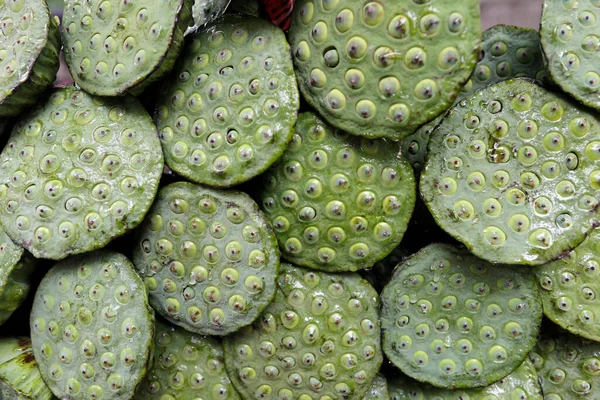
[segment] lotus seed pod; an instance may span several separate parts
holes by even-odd
[[[600,229],[594,229],[582,244],[559,260],[541,266],[535,269],[538,285],[543,303],[545,315],[554,322],[571,333],[593,340],[600,341],[600,309],[597,302],[596,294],[600,294],[600,233]]]
[[[103,399],[120,400],[131,399],[147,371],[151,358],[155,319],[141,280],[134,270],[130,261],[123,255],[106,250],[102,250],[68,258],[52,267],[43,279],[35,295],[30,318],[31,336],[34,354],[45,382],[56,396],[62,399]]]
[[[137,231],[136,245],[134,249],[134,265],[145,283],[150,299],[150,303],[157,312],[171,322],[193,332],[205,335],[227,335],[254,321],[274,297],[279,263],[279,253],[275,236],[265,217],[253,200],[243,192],[212,189],[189,183],[181,182],[163,187],[145,221]]]
[[[375,288],[378,293],[380,293],[392,275],[394,268],[411,254],[400,245],[393,250],[388,256],[374,264],[372,267],[359,271],[362,277],[368,281]]]
[[[287,260],[306,267],[328,271],[344,271],[368,268],[386,256],[397,247],[406,229],[415,204],[415,187],[413,171],[408,162],[399,153],[399,145],[387,141],[353,137],[328,126],[313,113],[304,113],[299,116],[291,144],[282,157],[263,177],[264,189],[260,195],[262,205],[276,232],[282,254]]]
[[[299,95],[288,45],[284,34],[280,29],[265,21],[250,16],[226,15],[191,37],[178,66],[164,88],[164,94],[158,106],[156,121],[167,165],[174,171],[192,181],[218,187],[228,187],[247,181],[263,172],[282,155],[292,136],[299,106]]]
[[[142,221],[156,194],[163,167],[162,151],[155,127],[150,117],[136,99],[130,96],[119,98],[104,98],[94,97],[72,86],[53,90],[49,99],[17,122],[6,146],[0,155],[0,213],[2,226],[14,242],[30,251],[35,257],[57,259],[103,247],[111,240],[134,228]]]
[[[447,244],[433,244],[424,248],[398,266],[382,294],[382,334],[383,349],[390,361],[404,373],[416,380],[449,389],[483,387],[491,384],[507,376],[521,364],[535,344],[542,317],[542,308],[533,274],[528,271],[521,271],[505,266],[496,266],[477,258],[464,250],[458,250]]]
[[[295,3],[289,36],[301,92],[308,103],[313,106],[328,123],[352,134],[372,138],[402,139],[446,110],[454,101],[471,74],[479,57],[481,34],[479,0],[456,1],[452,0],[355,2],[320,0],[301,0]]]
[[[585,105],[600,110],[600,97],[597,92],[600,87],[600,70],[599,66],[600,57],[597,52],[600,42],[597,19],[600,15],[600,3],[595,0],[544,0],[540,29],[541,39],[541,46],[544,53],[550,78],[563,90]]]
[[[155,399],[166,399],[189,400],[201,399],[210,400],[236,400],[240,398],[235,390],[225,369],[222,343],[213,338],[196,335],[157,319],[154,346],[153,366],[149,370],[137,393],[134,398],[138,400]]]
[[[21,304],[27,296],[30,290],[32,277],[34,273],[36,265],[35,259],[21,247],[14,244],[4,231],[0,227],[0,326],[4,323]]]
[[[600,129],[597,117],[567,98],[542,88],[523,78],[517,78],[493,85],[476,93],[451,110],[429,142],[429,153],[420,181],[421,195],[440,227],[467,246],[474,254],[491,262],[527,265],[539,265],[552,260],[581,243],[597,222],[598,189],[600,185],[600,143],[596,139]]]
[[[532,29],[507,25],[497,25],[484,31],[482,38],[482,56],[475,68],[474,74],[462,90],[454,104],[465,98],[469,97],[475,92],[492,84],[516,77],[527,77],[547,84],[549,79],[546,72],[540,47],[540,37],[538,32]],[[420,172],[425,162],[429,138],[434,129],[441,123],[443,115],[423,126],[402,141],[402,149],[416,171]]]
[[[227,9],[231,0],[195,0],[192,9],[192,15],[193,19],[192,24],[185,32],[186,36],[196,31],[201,27],[215,20],[223,14]]]
[[[356,273],[328,273],[313,271],[287,264],[282,264],[275,299],[252,325],[224,338],[225,365],[234,385],[243,399],[277,398],[282,399],[305,399],[314,398],[359,400],[365,396],[377,374],[383,359],[380,344],[380,329],[378,312],[379,298],[374,289]]]
[[[543,400],[540,386],[538,382],[538,377],[534,366],[527,358],[521,365],[510,374],[504,378],[484,388],[460,390],[452,390],[439,388],[403,377],[395,377],[389,379],[390,400],[514,400]]]
[[[131,92],[138,95],[149,85],[163,76],[171,70],[182,48],[184,32],[191,23],[191,9],[193,0],[156,1],[152,0],[65,0],[62,27],[63,50],[66,62],[71,74],[77,85],[90,94],[104,96],[116,96]]]
[[[542,333],[536,346],[529,356],[536,368],[542,390],[544,394],[544,399],[551,400],[584,399],[593,399],[600,398],[600,383],[598,379],[600,372],[600,342],[590,341],[560,330],[551,334]]]
[[[51,400],[56,399],[42,378],[36,361],[34,357],[30,338],[20,337],[22,338],[4,338],[0,339],[0,398],[8,400]]]
[[[5,0],[0,4],[0,71],[0,116],[15,116],[27,108],[33,106],[41,94],[54,80],[59,67],[60,37],[57,19],[53,18],[45,0]]]
[[[384,375],[380,373],[376,375],[376,376],[372,384],[367,393],[362,400],[390,400],[390,396],[389,394],[387,381]]]

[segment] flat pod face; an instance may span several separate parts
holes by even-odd
[[[593,340],[600,341],[600,309],[597,304],[597,297],[600,293],[600,234],[599,230],[594,230],[586,240],[574,250],[560,260],[543,265],[535,270],[544,308],[545,315],[563,328],[574,334]]]
[[[291,139],[299,105],[299,95],[288,46],[283,31],[266,21],[249,16],[227,15],[192,36],[182,55],[182,60],[164,89],[163,101],[159,104],[156,119],[167,164],[172,169],[192,181],[218,187],[228,187],[248,180],[261,173],[280,157]]]
[[[407,227],[415,202],[415,186],[413,172],[407,161],[398,154],[398,146],[384,140],[371,140],[352,137],[328,126],[313,113],[306,113],[299,116],[292,142],[280,160],[264,175],[264,189],[261,193],[262,206],[275,229],[283,256],[288,260],[302,266],[329,271],[341,271],[356,270],[369,267],[390,253],[399,243]]]
[[[545,83],[548,79],[540,48],[540,40],[539,33],[532,29],[506,25],[497,25],[483,32],[482,41],[482,57],[477,64],[473,76],[469,80],[456,100],[455,104],[461,100],[470,96],[477,91],[489,85],[516,77],[527,77]],[[441,116],[432,122],[425,125],[402,141],[403,152],[407,157],[415,170],[419,171],[423,168],[427,152],[427,145],[431,134],[435,128],[442,120]]]
[[[372,138],[381,137],[400,139],[412,133],[420,126],[430,121],[450,106],[468,79],[477,61],[481,36],[479,1],[417,0],[400,2],[388,0],[373,2],[347,2],[336,0],[302,0],[295,3],[289,35],[301,91],[306,100],[331,124],[350,133]]]
[[[544,395],[544,399],[551,400],[573,399],[584,398],[594,399],[600,397],[600,385],[598,378],[600,371],[600,343],[586,340],[574,335],[559,331],[560,335],[554,336],[542,335],[538,343],[529,356],[536,368]]]
[[[420,381],[447,388],[469,388],[486,386],[506,376],[522,363],[527,353],[535,344],[542,315],[542,310],[533,276],[526,272],[519,272],[506,266],[495,266],[477,258],[465,251],[459,251],[448,245],[434,244],[426,247],[398,266],[392,278],[382,292],[382,309],[383,349],[390,360],[407,375]]]
[[[146,220],[137,233],[137,244],[134,250],[134,263],[148,290],[151,304],[157,312],[172,322],[192,332],[214,335],[226,335],[254,321],[273,298],[279,262],[279,254],[275,237],[266,219],[254,201],[242,192],[215,190],[188,183],[176,183],[165,187],[161,190]]]
[[[531,362],[527,359],[514,371],[504,378],[486,387],[477,389],[457,390],[452,390],[437,388],[433,386],[410,380],[407,378],[391,378],[389,383],[390,389],[390,400],[500,400],[504,399],[525,400],[542,400],[541,388],[537,381],[538,377],[535,368]]]
[[[30,320],[33,349],[45,381],[57,397],[75,399],[130,399],[144,376],[150,360],[151,345],[154,334],[154,316],[141,282],[128,259],[117,253],[102,251],[73,257],[54,266],[43,279],[35,296]]]
[[[157,69],[163,61],[172,43],[180,12],[184,6],[184,0],[65,0],[62,24],[62,35],[64,46],[65,60],[74,79],[79,86],[90,93],[106,96],[114,96],[125,92],[142,81]]]
[[[190,400],[202,398],[208,400],[217,400],[240,399],[232,385],[224,365],[222,344],[213,338],[196,335],[161,321],[157,319],[154,343],[154,359],[153,364],[134,398],[141,400],[152,398]]]
[[[513,79],[483,89],[451,110],[430,140],[428,158],[420,182],[421,195],[438,223],[444,230],[465,244],[474,254],[491,262],[530,265],[539,265],[554,259],[581,243],[596,219],[600,181],[600,143],[595,139],[600,129],[596,117],[566,98],[539,87],[524,79]]]
[[[36,257],[56,259],[102,247],[114,238],[137,226],[142,220],[154,199],[163,167],[161,150],[155,127],[140,103],[132,97],[104,99],[91,96],[71,86],[55,90],[47,102],[19,121],[0,157],[1,172],[0,201],[0,213],[6,233],[18,244],[26,248]]]
[[[330,400],[342,398],[356,400],[363,398],[379,370],[383,358],[380,346],[380,329],[378,321],[378,296],[372,287],[357,274],[330,274],[308,270],[287,264],[283,265],[278,280],[278,289],[275,299],[254,324],[224,339],[224,345],[226,366],[236,388],[244,398],[272,398],[291,399],[316,398]]]
[[[48,39],[48,34],[51,16],[50,11],[43,0],[1,0],[0,5],[0,102],[1,105],[12,92],[27,79],[38,57],[44,48]]]
[[[560,88],[584,104],[597,109],[600,109],[600,98],[597,93],[600,88],[600,69],[598,65],[600,58],[597,51],[600,45],[600,38],[598,34],[598,18],[600,18],[600,3],[595,0],[545,0],[542,15],[540,32],[542,49],[547,60],[548,70],[551,78]]]

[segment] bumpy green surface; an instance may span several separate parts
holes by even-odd
[[[600,229],[595,229],[585,241],[574,250],[560,260],[543,265],[535,270],[544,308],[545,315],[553,321],[570,332],[593,340],[600,341],[600,307],[596,296],[600,293]]]
[[[389,394],[387,381],[385,377],[381,374],[377,374],[373,382],[366,395],[364,396],[363,400],[389,400],[390,398]]]
[[[295,3],[289,35],[301,91],[305,98],[330,124],[354,134],[372,138],[385,137],[400,139],[413,133],[417,128],[433,119],[450,106],[468,79],[478,59],[481,34],[479,0],[473,0],[416,0],[408,1],[384,0],[377,2],[356,2],[321,0],[300,0]]]
[[[261,193],[262,206],[275,229],[283,257],[301,266],[330,271],[353,271],[369,267],[387,255],[398,245],[405,231],[415,204],[415,183],[412,169],[407,161],[399,155],[399,145],[385,140],[373,140],[353,137],[328,126],[312,113],[304,113],[299,116],[292,142],[280,160],[263,176],[264,188]]]
[[[362,399],[371,385],[382,362],[378,313],[379,299],[373,288],[356,273],[339,274],[318,272],[284,264],[278,279],[278,289],[275,299],[255,323],[224,339],[225,361],[227,369],[235,387],[244,399],[317,399],[321,400],[348,399]]]
[[[221,16],[226,10],[231,0],[195,0],[192,9],[193,24],[186,30],[185,35],[195,32],[200,27],[207,24]]]
[[[390,400],[542,400],[541,388],[537,380],[537,376],[536,369],[530,361],[526,360],[514,371],[504,378],[486,387],[478,389],[456,390],[441,389],[433,386],[410,380],[404,377],[390,378],[388,383],[391,396]]]
[[[60,37],[57,21],[53,19],[45,0],[0,0],[0,116],[16,115],[26,108],[34,105],[39,95],[54,81],[59,65]]]
[[[276,282],[279,265],[279,253],[275,236],[265,217],[253,200],[242,192],[211,189],[189,183],[180,182],[169,185],[161,190],[146,220],[137,231],[137,238],[134,250],[134,263],[148,290],[151,304],[157,312],[172,322],[192,332],[215,335],[226,335],[254,321],[274,297],[276,289]]]
[[[154,349],[153,364],[136,395],[134,399],[145,400],[150,399],[173,400],[195,400],[199,399],[210,400],[231,400],[240,399],[233,386],[225,369],[222,344],[213,338],[196,335],[157,319],[154,343]]]
[[[600,185],[600,143],[597,139],[600,128],[597,117],[571,100],[542,88],[525,79],[518,78],[496,84],[480,91],[451,110],[429,142],[429,153],[420,183],[421,195],[441,228],[466,245],[475,255],[493,262],[513,264],[538,265],[552,260],[581,243],[597,220],[598,192]]]
[[[0,339],[0,399],[7,400],[48,400],[55,399],[51,391],[42,379],[38,366],[34,356],[30,338],[4,338]]]
[[[118,99],[94,97],[72,86],[54,90],[47,102],[18,121],[0,157],[0,220],[6,232],[15,243],[24,247],[37,257],[56,259],[102,247],[116,237],[135,227],[141,222],[155,197],[163,167],[163,157],[156,129],[150,117],[137,100],[130,96]]]
[[[456,103],[462,99],[469,97],[478,90],[492,84],[516,77],[527,77],[541,81],[545,81],[547,77],[540,46],[540,37],[538,32],[532,29],[505,25],[497,25],[483,32],[482,41],[482,57],[477,64],[473,75],[459,95]],[[437,125],[443,120],[441,116],[430,123],[423,126],[412,135],[404,139],[402,149],[416,171],[420,171],[424,165],[427,152],[427,145],[431,134]]]
[[[598,93],[600,86],[600,56],[598,52],[600,41],[598,34],[600,11],[600,3],[596,0],[544,0],[540,31],[542,49],[546,59],[550,77],[560,88],[588,106],[600,109],[600,97]]]
[[[25,253],[22,247],[16,246],[0,227],[0,325],[2,325],[20,305],[27,296],[30,290],[32,274],[34,273],[36,264],[34,259],[29,253]]]
[[[521,272],[506,266],[494,266],[464,251],[445,244],[431,244],[400,264],[382,294],[382,311],[383,349],[390,360],[407,375],[417,380],[446,388],[466,388],[486,386],[506,376],[518,367],[535,344],[542,317],[542,308],[533,274],[526,271]]]
[[[57,397],[72,399],[130,399],[146,373],[151,359],[151,347],[154,334],[154,314],[148,303],[142,280],[136,274],[130,261],[121,254],[103,250],[69,258],[55,265],[45,276],[36,292],[30,318],[32,340],[34,353],[45,381]]]
[[[228,15],[211,24],[197,34],[190,37],[179,64],[165,88],[159,104],[156,119],[167,165],[176,172],[192,181],[218,187],[228,187],[248,180],[260,174],[281,156],[291,139],[299,105],[299,95],[288,45],[284,33],[271,23],[250,16]]]
[[[138,93],[151,83],[170,71],[183,46],[183,34],[191,22],[191,14],[192,0],[66,0],[64,6],[62,29],[63,48],[67,65],[75,82],[83,89],[92,94],[106,96],[122,95],[129,90]]]
[[[545,400],[595,399],[600,398],[600,382],[598,378],[600,374],[600,343],[583,339],[565,332],[559,332],[559,335],[542,335],[534,350],[530,353],[529,357],[535,366],[538,374]]]

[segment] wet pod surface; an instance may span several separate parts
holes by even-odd
[[[399,153],[399,145],[382,139],[376,140],[353,137],[329,126],[313,113],[304,113],[299,116],[292,142],[280,160],[269,169],[262,179],[264,187],[260,194],[261,205],[274,228],[284,258],[299,265],[326,271],[353,271],[369,267],[390,253],[399,243],[403,236],[414,208],[416,195],[413,171],[408,162]]]
[[[352,134],[371,138],[382,137],[400,139],[413,133],[418,127],[432,120],[451,105],[471,74],[478,58],[481,35],[479,1],[471,0],[457,2],[452,0],[355,2],[320,0],[298,0],[294,7],[289,35],[300,89],[306,99],[328,123]]]
[[[57,259],[103,247],[110,241],[135,227],[141,222],[155,197],[163,167],[162,151],[155,127],[150,117],[136,99],[130,96],[122,98],[104,98],[94,97],[72,86],[53,90],[48,100],[20,119],[13,130],[8,143],[0,155],[0,214],[3,227],[14,242],[30,251],[36,257]]]
[[[347,399],[358,400],[363,398],[380,368],[383,356],[380,345],[380,328],[378,320],[379,298],[374,289],[356,273],[337,274],[313,271],[282,263],[275,300],[265,310],[257,321],[237,334],[225,337],[224,344],[226,367],[237,390],[244,399],[266,398],[315,398],[320,400]]]
[[[383,349],[389,360],[407,375],[419,381],[446,388],[469,388],[486,386],[507,376],[521,364],[529,351],[535,345],[542,316],[542,308],[533,274],[505,266],[494,266],[464,251],[445,244],[433,244],[424,248],[398,266],[382,294],[382,314],[381,318]]]
[[[130,399],[146,373],[151,359],[151,346],[154,335],[154,312],[150,307],[142,281],[136,274],[130,261],[122,255],[108,251],[99,251],[89,254],[72,257],[55,265],[45,276],[36,293],[30,318],[33,349],[44,380],[57,397],[73,399],[95,399],[108,398],[118,400]]]
[[[276,288],[276,281],[279,265],[279,252],[275,236],[264,215],[253,200],[243,192],[212,189],[189,183],[180,182],[165,186],[160,192],[144,224],[138,229],[134,256],[134,263],[148,290],[151,304],[158,313],[170,321],[190,331],[207,335],[227,335],[254,321],[273,298]]]
[[[597,221],[598,191],[600,187],[600,141],[596,140],[600,129],[597,117],[586,109],[565,97],[542,88],[525,79],[517,78],[493,85],[476,93],[452,109],[431,138],[425,168],[421,176],[420,187],[421,195],[440,227],[467,246],[474,254],[491,262],[528,265],[539,265],[552,260],[581,243]]]

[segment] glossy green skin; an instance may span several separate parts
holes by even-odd
[[[543,265],[535,269],[538,284],[544,308],[544,314],[552,321],[571,333],[593,340],[600,341],[600,308],[597,303],[596,297],[600,290],[600,281],[597,276],[600,269],[600,230],[594,229],[584,242],[560,260]]]
[[[484,387],[505,377],[521,364],[535,344],[542,317],[542,308],[534,278],[532,273],[519,271],[506,266],[495,266],[477,258],[466,251],[444,244],[433,244],[424,248],[398,266],[382,294],[382,314],[381,318],[383,349],[389,360],[405,374],[419,381],[448,389]]]
[[[172,69],[183,45],[183,34],[191,23],[192,15],[192,0],[172,0],[168,1],[142,0],[131,1],[111,0],[93,0],[83,2],[79,0],[65,0],[62,26],[65,60],[73,78],[80,87],[89,93],[102,96],[117,96],[130,92],[138,94],[151,83],[162,77]]]
[[[130,261],[124,255],[104,250],[70,258],[55,265],[45,276],[36,292],[30,318],[33,351],[44,380],[57,397],[72,399],[93,399],[108,398],[116,400],[131,399],[146,373],[151,359],[155,319],[141,280],[136,274]]]
[[[600,110],[600,97],[598,93],[600,86],[600,70],[598,66],[600,59],[597,50],[600,43],[598,36],[598,24],[597,20],[600,16],[600,3],[595,0],[544,0],[540,29],[541,43],[550,77],[556,85],[582,103],[590,107]]]
[[[568,98],[544,89],[523,78],[517,78],[496,84],[480,91],[451,110],[429,142],[429,153],[420,181],[421,195],[440,227],[467,246],[475,255],[494,263],[529,265],[539,265],[555,259],[580,244],[598,220],[597,211],[600,183],[600,143],[596,140],[600,127],[597,117]]]
[[[0,162],[3,166],[0,176],[0,220],[6,232],[16,244],[21,245],[38,258],[61,259],[70,254],[77,254],[105,246],[108,242],[134,228],[142,221],[156,194],[163,167],[162,151],[155,127],[150,117],[137,100],[130,96],[122,98],[96,98],[71,85],[53,91],[48,101],[21,118],[14,127],[7,145],[0,155]]]
[[[152,399],[169,400],[173,399],[182,400],[193,400],[197,399],[212,400],[236,400],[240,398],[233,386],[225,369],[222,344],[214,338],[196,335],[157,319],[154,346],[153,366],[149,370],[134,399],[145,400]]]
[[[401,2],[390,0],[375,2],[335,2],[324,0],[298,0],[294,7],[289,35],[300,88],[304,97],[330,124],[355,135],[373,138],[401,139],[411,134],[419,127],[432,120],[449,107],[469,78],[478,59],[481,34],[479,1],[473,0],[460,1],[444,0]]]
[[[0,116],[15,116],[27,108],[33,106],[42,93],[54,80],[59,67],[60,37],[57,20],[53,18],[45,0],[34,0],[22,1],[0,0],[0,19],[4,27],[0,35],[0,68],[3,72],[0,82]]]
[[[482,41],[482,57],[477,64],[473,75],[457,98],[455,104],[486,86],[516,77],[528,77],[546,83],[548,79],[540,47],[540,37],[538,32],[532,29],[507,25],[496,25],[483,32]],[[421,127],[414,134],[402,140],[402,149],[416,171],[420,172],[425,162],[429,138],[434,129],[442,122],[443,115],[431,122]]]
[[[312,271],[287,264],[282,264],[278,282],[278,290],[274,300],[255,323],[224,339],[225,364],[234,385],[243,399],[277,398],[290,399],[303,399],[302,395],[315,396],[322,400],[344,399],[353,400],[362,399],[374,380],[383,358],[380,345],[379,306],[379,297],[373,288],[356,273],[338,274]]]
[[[381,374],[377,374],[373,382],[366,395],[364,396],[363,400],[389,400],[390,398],[387,381],[385,377]]]
[[[600,373],[600,343],[592,341],[559,330],[549,335],[545,334],[541,335],[538,343],[529,356],[537,371],[545,400],[595,399],[600,397],[600,383],[597,378]]]
[[[221,16],[227,9],[231,0],[195,0],[192,9],[193,24],[186,30],[185,35],[195,32],[198,28],[207,24]]]
[[[174,70],[170,80],[165,83],[155,119],[159,132],[166,162],[171,169],[191,181],[215,187],[229,187],[249,180],[263,172],[282,155],[291,139],[299,107],[299,95],[288,45],[283,31],[267,21],[248,16],[226,15],[190,37],[178,65]]]
[[[151,304],[158,313],[173,323],[193,332],[206,335],[227,335],[253,322],[273,299],[276,289],[276,281],[279,265],[279,253],[275,236],[264,215],[253,200],[243,192],[212,189],[189,183],[179,182],[164,187],[160,192],[146,220],[136,232],[136,244],[134,248],[134,263],[148,290]]]
[[[354,271],[370,267],[393,251],[398,245],[406,229],[415,204],[415,185],[413,172],[408,162],[398,154],[399,146],[386,140],[373,140],[353,137],[328,126],[315,114],[307,112],[299,116],[292,142],[280,160],[263,177],[264,188],[260,194],[263,209],[275,229],[283,257],[299,265],[326,271]]]
[[[543,400],[540,386],[537,381],[538,377],[534,366],[527,358],[517,369],[504,378],[486,387],[478,389],[456,390],[441,389],[405,378],[390,378],[388,384],[390,388],[391,400],[507,400],[511,399],[530,400]]]

